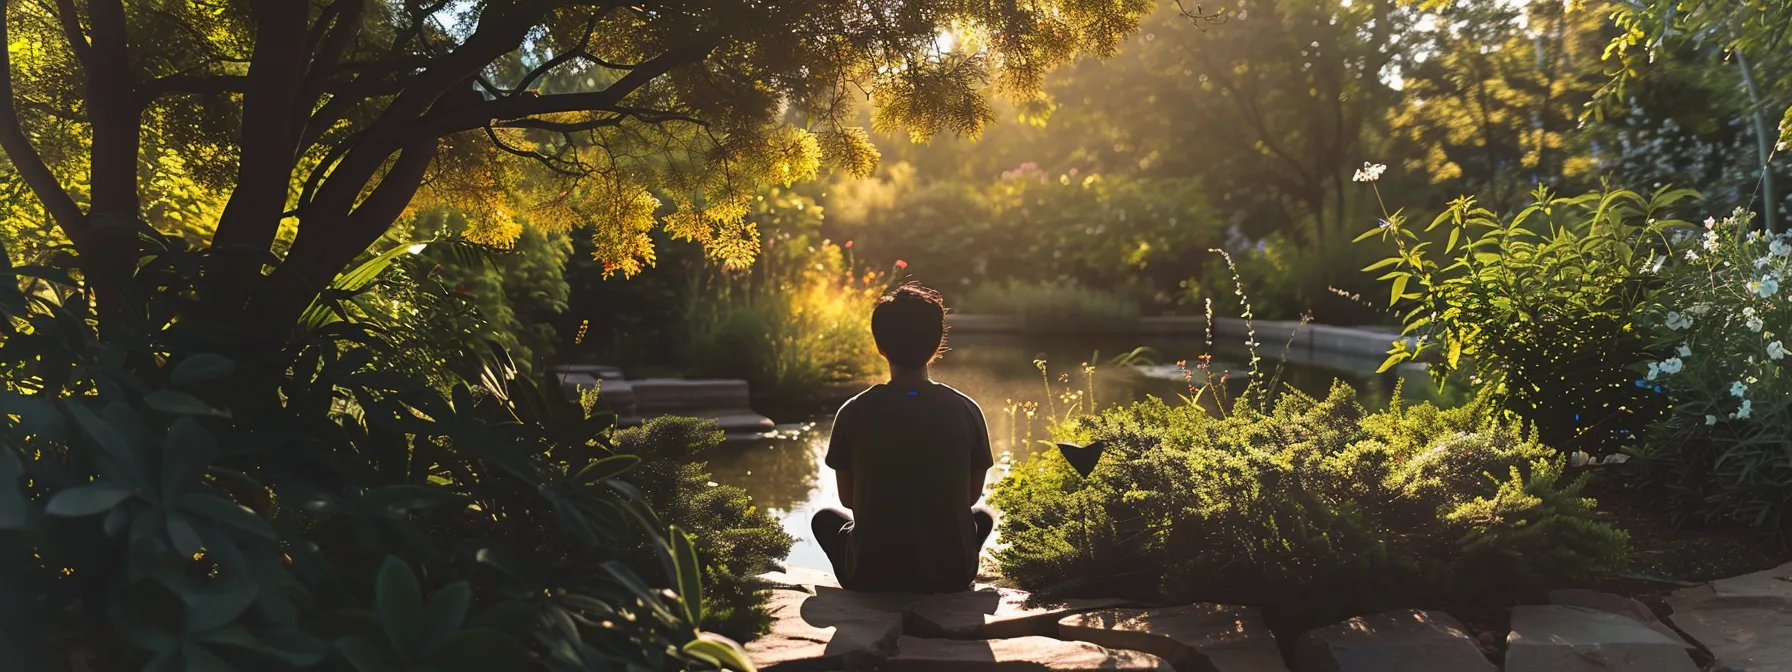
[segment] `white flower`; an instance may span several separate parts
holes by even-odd
[[[1704,224],[1707,229],[1713,229],[1717,222],[1714,217],[1709,217],[1709,215],[1705,221],[1704,219]]]
[[[1651,381],[1655,380],[1661,371],[1661,365],[1658,363],[1652,362],[1648,364],[1648,371],[1646,375],[1646,380]]]
[[[1674,357],[1660,362],[1660,372],[1664,374],[1671,375],[1677,373],[1683,369],[1684,363],[1679,357]]]
[[[1569,467],[1578,467],[1586,465],[1590,460],[1590,456],[1586,453],[1582,451],[1573,451],[1569,456]]]
[[[1720,247],[1720,242],[1715,231],[1708,231],[1703,238],[1702,245],[1705,250],[1710,251],[1715,251]]]
[[[1735,381],[1732,385],[1730,389],[1731,396],[1742,397],[1746,394],[1748,387],[1746,384],[1740,381]]]
[[[1735,416],[1739,419],[1747,419],[1752,414],[1752,401],[1744,398]]]
[[[1768,344],[1766,348],[1767,355],[1774,360],[1779,360],[1785,357],[1787,351],[1782,342],[1777,340]]]
[[[1676,347],[1676,351],[1679,357],[1689,357],[1692,355],[1692,351],[1689,345],[1685,344],[1682,344]]]
[[[1747,327],[1753,332],[1759,333],[1762,329],[1764,325],[1763,321],[1758,317],[1750,316],[1746,322]]]
[[[1705,425],[1715,425],[1717,421],[1717,417],[1708,413],[1705,417]]]
[[[1752,284],[1751,290],[1762,298],[1768,298],[1776,294],[1779,288],[1779,284],[1776,278],[1772,274],[1764,277],[1759,281]]]
[[[1356,171],[1353,178],[1354,182],[1376,182],[1386,169],[1386,165],[1365,162],[1362,168]]]
[[[1689,328],[1692,324],[1690,318],[1678,312],[1671,311],[1667,314],[1665,324],[1669,329],[1678,331]]]
[[[1784,257],[1792,254],[1792,245],[1788,245],[1782,238],[1776,238],[1769,243],[1769,253],[1774,256]]]
[[[1688,249],[1685,254],[1686,260],[1691,261],[1697,261],[1699,257],[1696,250]]]

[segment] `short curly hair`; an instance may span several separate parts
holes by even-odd
[[[900,285],[882,297],[872,311],[871,328],[876,345],[892,365],[913,369],[926,366],[944,350],[946,330],[944,305],[938,292],[917,282],[910,281]]]

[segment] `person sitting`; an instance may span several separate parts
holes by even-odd
[[[824,462],[835,470],[840,500],[847,510],[830,507],[815,513],[811,528],[844,589],[861,591],[935,593],[967,590],[977,574],[980,549],[994,528],[992,511],[978,504],[992,457],[986,420],[979,406],[965,394],[930,379],[928,366],[945,350],[944,308],[938,293],[911,281],[882,297],[872,312],[871,327],[879,353],[889,362],[890,382],[875,385],[849,400],[838,410]]]

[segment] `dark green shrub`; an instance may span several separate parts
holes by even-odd
[[[283,348],[238,342],[191,311],[196,256],[178,248],[146,258],[130,288],[128,314],[95,315],[91,294],[57,269],[0,265],[0,658],[8,669],[58,669],[77,657],[102,670],[648,670],[749,668],[737,647],[701,631],[703,570],[693,539],[675,527],[667,529],[624,476],[640,459],[616,453],[600,436],[610,420],[540,393],[498,355],[485,360],[477,387],[457,381],[445,392],[382,367],[390,348],[372,329],[339,319],[314,321]],[[382,261],[339,280],[327,301],[360,291]]]
[[[777,569],[776,562],[788,556],[793,540],[775,519],[755,507],[743,488],[713,483],[703,457],[725,439],[713,420],[663,416],[637,427],[618,431],[612,439],[617,452],[640,457],[642,461],[623,478],[639,487],[662,521],[691,532],[704,567],[704,628],[740,640],[763,634],[771,622],[762,609],[766,597],[755,582],[756,575]],[[656,549],[642,548],[647,557]]]
[[[1090,477],[1082,478],[1053,450],[1037,454],[998,485],[992,502],[1002,510],[1002,572],[1027,588],[1061,594],[1116,594],[1173,601],[1214,600],[1294,608],[1320,619],[1383,607],[1443,600],[1507,599],[1556,584],[1598,577],[1625,556],[1626,535],[1591,519],[1593,502],[1579,496],[1581,481],[1562,482],[1563,458],[1518,428],[1491,418],[1484,403],[1446,410],[1418,404],[1366,414],[1349,387],[1339,382],[1324,400],[1288,391],[1265,413],[1243,399],[1220,417],[1193,405],[1171,407],[1154,398],[1081,419],[1064,428],[1068,439],[1108,441],[1107,451]]]

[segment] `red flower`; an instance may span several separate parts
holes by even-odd
[[[906,261],[898,259],[895,263],[896,268],[901,269],[905,269],[908,265]]]
[[[842,245],[846,249],[851,249],[853,246],[853,240],[848,240]]]

